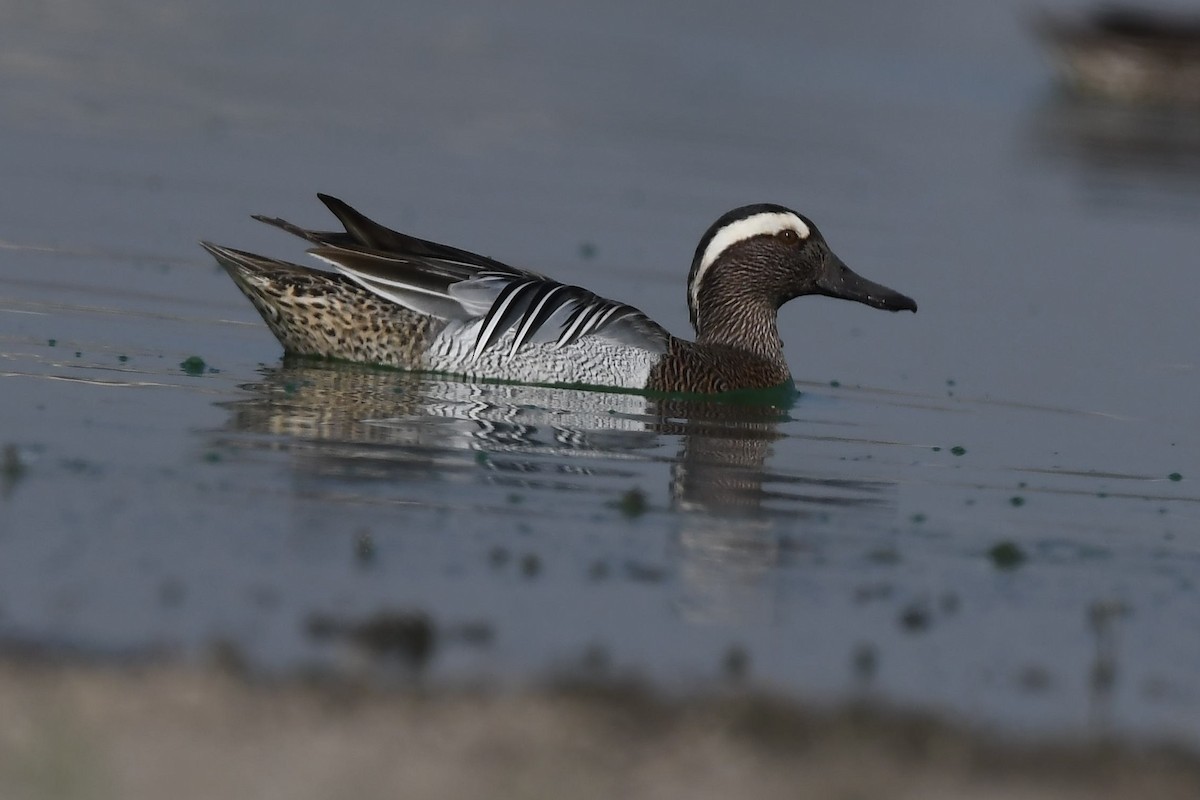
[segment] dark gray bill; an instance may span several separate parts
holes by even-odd
[[[850,269],[835,255],[830,252],[822,275],[816,280],[819,292],[827,296],[859,302],[877,308],[894,311],[907,310],[916,312],[918,306],[914,300],[889,288],[865,279]]]

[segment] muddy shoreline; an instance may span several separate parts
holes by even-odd
[[[921,797],[1055,798],[1194,797],[1200,782],[1200,758],[1177,748],[1100,742],[1025,743],[984,734],[926,716],[864,705],[822,710],[756,693],[668,701],[631,686],[564,686],[516,692],[389,689],[333,679],[255,680],[218,667],[88,665],[5,659],[0,668],[0,796],[25,798],[284,797],[299,799],[336,796],[433,798],[642,797]]]

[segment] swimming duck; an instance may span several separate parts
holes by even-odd
[[[812,294],[841,298],[892,311],[918,309],[913,299],[856,275],[833,253],[812,221],[782,205],[746,205],[722,215],[700,238],[687,280],[687,301],[696,341],[676,338],[635,307],[472,252],[402,234],[378,224],[335,197],[317,195],[345,228],[335,232],[310,231],[279,218],[253,217],[313,243],[309,253],[332,267],[333,271],[313,269],[206,242],[201,243],[235,281],[288,352],[458,375],[465,378],[539,384],[598,386],[641,391],[702,394],[790,385],[791,379],[777,327],[777,309],[792,298]]]
[[[1200,16],[1194,12],[1158,10],[1116,6],[1100,8],[1086,16],[1054,15],[1045,14],[1036,20],[1036,30],[1050,46],[1065,83],[1079,93],[1121,102],[1171,106],[1200,106]]]

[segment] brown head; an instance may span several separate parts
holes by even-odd
[[[777,204],[756,204],[735,209],[722,216],[706,231],[697,248],[688,279],[688,302],[691,321],[697,333],[697,341],[739,346],[764,354],[776,353],[781,346],[776,327],[776,312],[786,302],[801,295],[817,294],[860,302],[879,309],[916,311],[917,305],[911,298],[867,280],[850,270],[831,250],[814,224],[802,215]]]

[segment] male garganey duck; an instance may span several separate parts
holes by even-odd
[[[343,225],[345,232],[312,232],[278,218],[254,217],[314,243],[309,252],[337,271],[312,269],[205,242],[201,244],[225,268],[287,351],[481,379],[540,384],[580,385],[664,392],[710,393],[791,385],[776,322],[780,305],[800,295],[818,294],[860,302],[879,309],[917,311],[913,299],[854,274],[831,250],[811,220],[777,204],[738,207],[719,218],[700,239],[688,277],[687,300],[696,341],[676,338],[638,309],[471,252],[401,234],[377,224],[335,197],[318,196]]]

